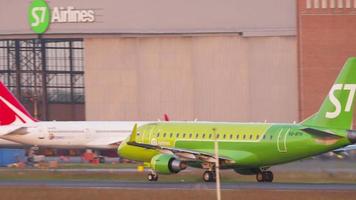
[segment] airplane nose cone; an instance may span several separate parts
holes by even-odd
[[[356,131],[354,130],[349,130],[347,134],[347,137],[351,143],[354,143],[352,144],[356,143]]]

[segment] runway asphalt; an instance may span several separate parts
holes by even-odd
[[[186,183],[180,182],[176,183],[166,182],[144,182],[110,181],[88,181],[54,180],[0,180],[0,187],[43,187],[66,188],[90,188],[113,189],[174,189],[183,189],[187,190],[194,189],[215,189],[215,183]],[[356,184],[326,184],[320,183],[316,184],[306,183],[259,183],[222,183],[222,189],[225,190],[256,189],[273,190],[331,190],[335,191],[356,190]]]

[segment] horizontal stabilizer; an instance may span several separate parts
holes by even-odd
[[[329,132],[316,129],[312,128],[305,128],[301,130],[315,137],[320,138],[330,139],[333,138],[340,138],[342,137]]]
[[[20,126],[22,127],[14,126],[3,126],[1,127],[0,128],[0,138],[5,137],[11,135],[25,135],[29,133],[27,130],[27,127]]]

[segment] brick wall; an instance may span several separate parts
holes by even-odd
[[[299,77],[299,86],[300,94],[299,98],[300,120],[308,116],[317,111],[321,103],[326,96],[347,57],[356,56],[356,0],[297,0],[298,37]]]

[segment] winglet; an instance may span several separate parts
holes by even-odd
[[[135,142],[136,141],[137,129],[137,124],[135,124],[133,128],[132,132],[129,139],[129,142]]]

